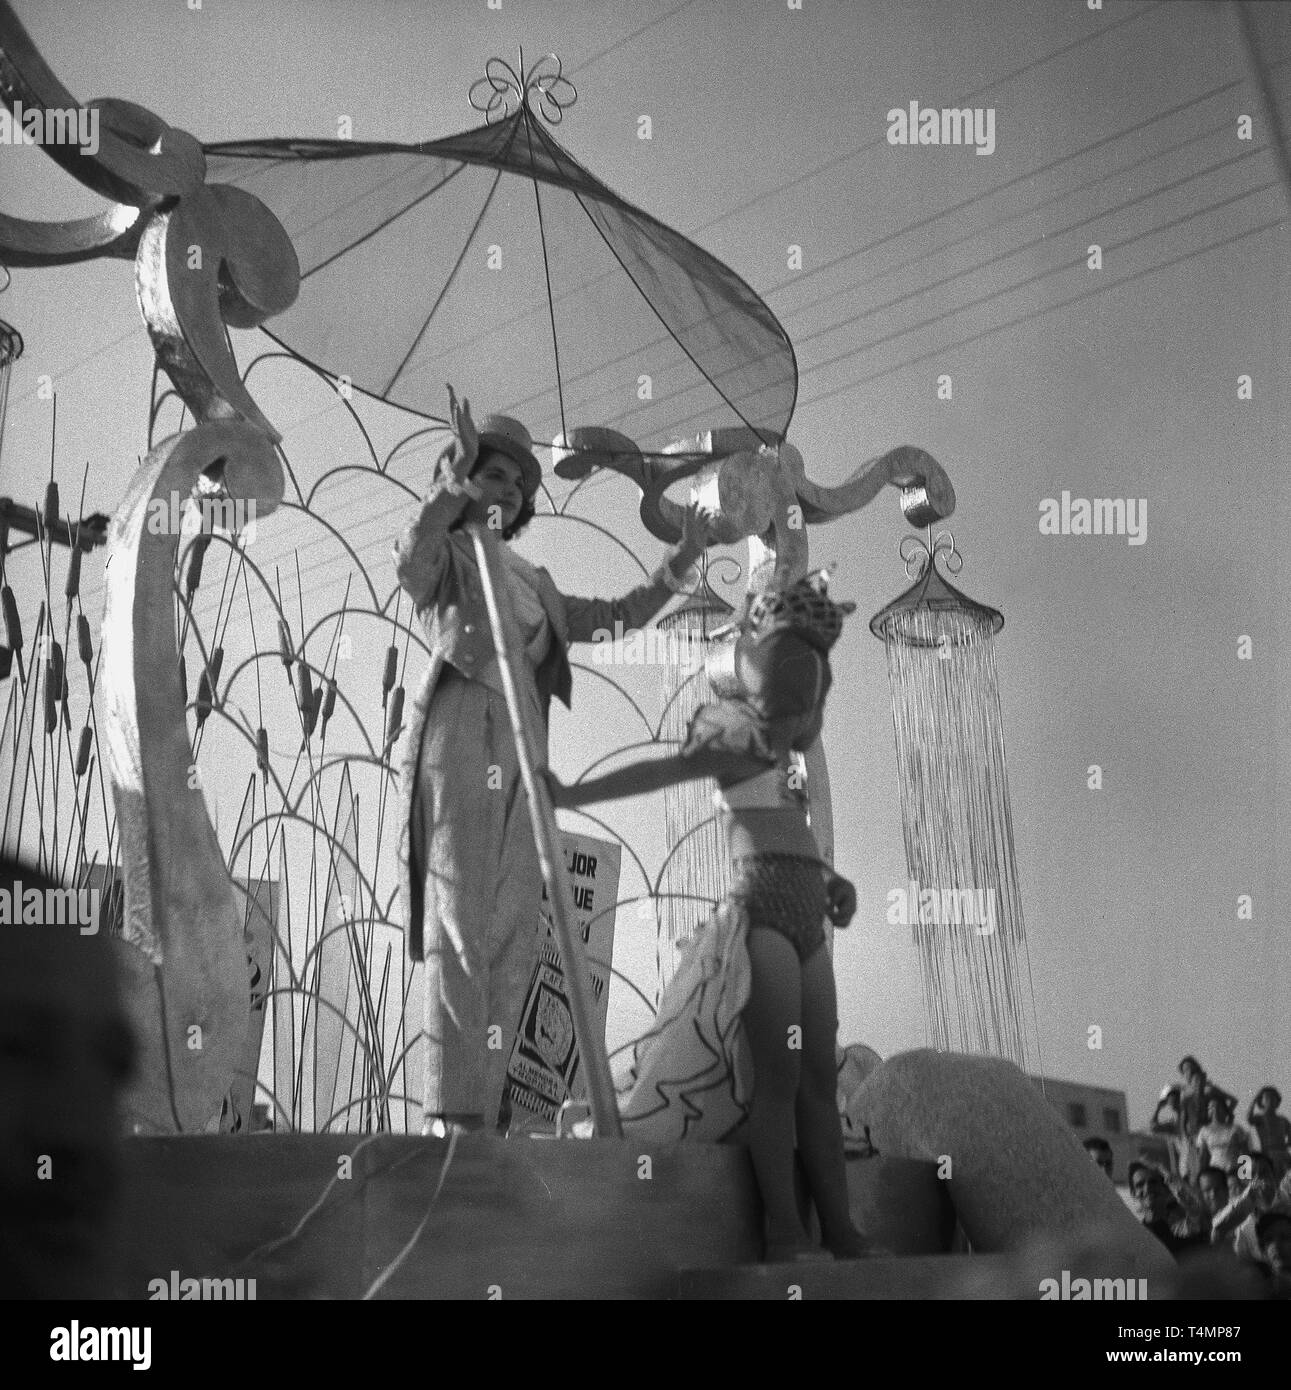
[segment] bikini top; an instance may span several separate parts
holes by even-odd
[[[713,803],[717,810],[725,812],[753,809],[779,810],[786,809],[805,810],[805,796],[802,790],[791,785],[788,770],[780,766],[774,766],[750,778],[714,792]]]
[[[734,699],[725,699],[717,703],[700,706],[692,718],[681,751],[683,756],[691,756],[702,750],[713,748],[745,754],[765,764],[765,770],[714,793],[713,802],[718,811],[736,811],[744,809],[806,809],[806,794],[777,756],[773,745],[777,737],[791,737],[794,729],[780,727],[785,721],[769,721],[762,719],[746,705]]]

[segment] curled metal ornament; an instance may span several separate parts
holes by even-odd
[[[576,88],[564,75],[560,58],[554,54],[546,54],[526,74],[521,51],[518,71],[496,55],[486,62],[485,76],[473,83],[468,93],[470,104],[485,115],[486,125],[513,117],[526,102],[534,115],[540,115],[552,126],[561,124],[564,111],[578,100]]]
[[[717,577],[722,584],[734,584],[744,575],[744,567],[735,556],[727,554],[713,556],[708,562],[708,569],[710,573],[717,571],[719,566],[728,566],[726,573],[718,573]]]
[[[908,578],[915,580],[923,576],[929,563],[935,564],[939,558],[943,568],[949,575],[957,575],[963,567],[963,555],[958,551],[953,535],[947,531],[938,532],[934,538],[930,528],[926,542],[922,537],[911,535],[903,537],[898,548]]]

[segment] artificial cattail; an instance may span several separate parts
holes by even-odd
[[[78,595],[79,591],[82,557],[83,553],[79,545],[73,543],[64,590],[65,596],[69,601]]]
[[[199,586],[201,581],[204,557],[212,539],[209,534],[200,534],[194,538],[190,548],[186,582],[186,593],[190,598]]]
[[[382,708],[386,707],[388,694],[395,684],[398,657],[397,648],[393,644],[388,647],[383,674],[382,693]]]
[[[289,627],[286,619],[279,617],[278,622],[278,629],[281,658],[285,667],[289,669],[294,662],[294,655]]]
[[[55,529],[59,522],[59,490],[57,482],[51,479],[46,487],[44,510],[44,525],[47,533]]]
[[[23,649],[23,635],[16,602],[11,587],[7,583],[0,588],[0,608],[2,606],[8,646],[12,651],[20,653]]]
[[[0,680],[8,678],[11,673],[13,654],[10,648],[6,646],[0,645]]]
[[[186,709],[188,702],[188,683],[185,658],[182,652],[179,657],[179,674],[182,703]]]
[[[212,700],[211,685],[208,672],[204,667],[200,675],[196,704],[197,725],[200,729],[213,708]]]
[[[44,697],[45,731],[47,735],[52,734],[57,728],[58,718],[56,689],[47,678],[44,685]]]
[[[322,703],[321,716],[325,727],[332,716],[335,708],[337,696],[337,684],[335,678],[329,678],[326,683],[326,689]]]
[[[300,710],[304,734],[306,739],[312,736],[316,726],[321,700],[321,687],[316,687],[311,690],[308,704]]]
[[[75,774],[78,779],[84,776],[89,766],[92,743],[91,727],[87,724],[82,729],[79,741],[75,766]]]
[[[404,688],[400,686],[394,690],[390,703],[386,734],[386,748],[390,749],[401,730],[404,699]]]
[[[55,692],[56,699],[66,699],[65,665],[63,651],[57,640],[51,640],[47,672],[47,680]]]
[[[312,705],[313,693],[309,668],[303,660],[298,666],[296,672],[296,693],[298,709],[304,715]]]
[[[92,668],[93,660],[93,650],[89,620],[83,613],[78,616],[77,625],[78,651],[79,657],[89,672]]]
[[[218,684],[224,655],[223,646],[216,646],[211,653],[209,663],[212,691],[218,691]]]
[[[313,687],[308,668],[302,662],[297,671],[297,698],[305,738],[312,736],[316,724],[321,688],[317,689]]]
[[[267,730],[261,725],[257,733],[257,765],[267,783],[269,768],[269,743]]]

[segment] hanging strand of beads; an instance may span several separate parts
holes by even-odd
[[[926,539],[906,536],[900,550],[913,586],[873,618],[870,628],[885,644],[892,703],[905,844],[909,876],[906,897],[922,974],[929,1043],[940,1050],[999,1055],[1026,1067],[1025,989],[1018,961],[1025,939],[1013,835],[994,639],[1004,624],[1001,613],[973,601],[949,584],[940,570],[956,575],[963,563],[948,532]]]

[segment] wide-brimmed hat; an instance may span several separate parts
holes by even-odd
[[[485,417],[478,428],[480,457],[490,449],[501,453],[518,463],[522,471],[522,490],[527,498],[532,498],[540,488],[542,479],[541,465],[533,452],[532,438],[524,425],[514,418],[499,414]]]

